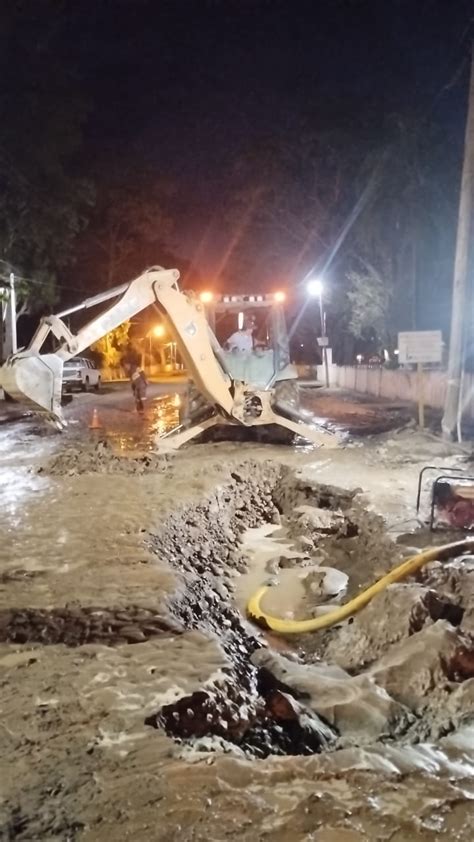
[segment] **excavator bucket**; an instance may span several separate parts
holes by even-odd
[[[8,395],[33,412],[45,415],[59,430],[66,426],[61,407],[63,360],[55,354],[40,354],[26,350],[12,355],[0,369],[0,385]]]

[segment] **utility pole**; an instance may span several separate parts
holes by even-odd
[[[15,277],[14,273],[10,272],[10,316],[11,322],[10,322],[12,353],[16,353],[18,349],[17,340],[17,317],[16,300]]]
[[[14,273],[10,273],[8,287],[3,288],[6,299],[0,305],[0,317],[3,321],[2,329],[0,333],[2,340],[2,346],[0,349],[0,357],[6,358],[17,351],[17,322],[16,301],[15,278]]]
[[[320,311],[320,315],[322,338],[324,343],[323,346],[323,359],[325,371],[325,375],[326,387],[329,388],[329,372],[327,350],[327,344],[326,317],[323,307],[322,294],[322,289],[319,298]]]
[[[444,438],[451,439],[456,429],[465,341],[465,331],[469,292],[468,277],[470,242],[472,233],[473,194],[474,182],[474,44],[471,53],[471,70],[465,136],[464,155],[460,196],[453,283],[451,326],[448,367],[448,380],[442,424],[442,430]]]
[[[1,286],[0,286],[0,366],[5,360],[5,349],[4,326],[4,321],[6,313],[6,303],[5,299],[6,293],[6,288]]]

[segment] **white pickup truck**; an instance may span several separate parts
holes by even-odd
[[[63,373],[63,391],[70,391],[77,389],[88,392],[90,388],[94,388],[98,391],[100,389],[101,381],[100,371],[96,367],[94,362],[86,358],[75,357],[64,362]]]

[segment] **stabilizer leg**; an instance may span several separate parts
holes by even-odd
[[[182,445],[196,437],[206,430],[216,425],[223,423],[223,419],[216,415],[201,422],[197,423],[186,429],[180,430],[180,428],[173,430],[166,434],[157,438],[158,449],[163,452],[175,450],[179,449]]]
[[[273,412],[273,418],[270,423],[274,423],[287,429],[304,438],[319,447],[331,448],[333,449],[341,446],[341,442],[336,434],[319,427],[313,426],[305,422],[297,422],[277,413]]]

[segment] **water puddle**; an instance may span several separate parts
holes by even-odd
[[[31,467],[37,457],[52,453],[57,443],[47,436],[39,438],[31,434],[24,424],[21,422],[8,428],[0,429],[0,471],[1,475],[0,490],[0,511],[4,517],[8,517],[9,528],[14,529],[18,528],[23,512],[23,508],[29,499],[35,495],[46,490],[51,483],[44,477],[40,477],[31,471]]]
[[[247,570],[236,578],[234,590],[234,599],[238,608],[245,614],[248,601],[260,586],[271,584],[273,586],[265,596],[265,607],[268,612],[283,618],[294,618],[299,619],[324,613],[334,608],[334,603],[329,597],[339,595],[347,586],[348,576],[335,568],[323,566],[319,561],[296,549],[286,530],[279,525],[265,524],[258,527],[248,529],[242,536],[241,548],[246,561]],[[309,506],[301,506],[294,510],[308,513],[321,511]]]
[[[115,407],[113,412],[103,412],[104,420],[104,428],[101,434],[105,437],[116,450],[122,454],[132,451],[151,451],[156,450],[157,440],[162,436],[171,432],[179,426],[182,401],[182,397],[178,392],[157,396],[146,405],[144,413],[140,415],[134,410],[122,410],[118,413]]]

